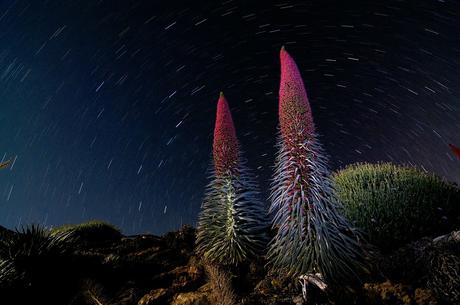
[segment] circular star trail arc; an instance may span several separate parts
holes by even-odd
[[[18,0],[0,2],[0,120],[2,159],[14,161],[14,166],[0,172],[0,224],[11,228],[33,222],[49,226],[101,218],[121,227],[126,234],[142,232],[163,233],[187,223],[194,224],[201,204],[211,152],[216,96],[223,90],[230,101],[238,135],[252,168],[257,169],[259,183],[267,190],[274,160],[279,76],[278,50],[284,44],[296,58],[308,92],[317,130],[335,168],[357,161],[389,161],[413,164],[460,183],[460,165],[447,144],[460,145],[460,58],[459,53],[460,9],[458,1],[419,1],[415,4],[402,1],[367,3],[335,1],[217,1],[32,1]]]

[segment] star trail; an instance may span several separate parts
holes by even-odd
[[[0,171],[0,225],[12,228],[31,223],[53,226],[93,219],[106,220],[118,226],[127,234],[146,232],[160,234],[187,224],[195,224],[208,176],[215,113],[219,91],[224,91],[233,114],[238,137],[263,189],[267,193],[275,157],[279,76],[279,50],[283,44],[296,59],[307,89],[316,125],[334,170],[355,162],[389,161],[414,165],[460,184],[460,163],[447,144],[460,145],[460,5],[457,1],[242,1],[111,1],[107,0],[91,1],[9,1],[0,2],[0,162],[11,160],[8,168]]]

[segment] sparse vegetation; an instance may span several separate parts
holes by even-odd
[[[298,279],[283,270],[264,270],[265,260],[253,261],[250,268],[233,267],[205,264],[203,269],[202,260],[194,255],[195,230],[188,226],[177,232],[171,232],[162,237],[146,235],[125,238],[109,243],[101,241],[81,251],[76,251],[82,239],[74,239],[69,230],[52,236],[48,230],[34,226],[15,232],[4,232],[0,249],[0,291],[3,300],[14,300],[15,304],[123,305],[140,304],[198,304],[203,305],[218,304],[287,305],[300,300],[302,296]],[[400,304],[416,305],[458,304],[459,244],[459,231],[434,239],[425,238],[415,243],[408,244],[407,248],[382,257],[385,261],[381,270],[386,279],[375,276],[364,288],[355,290],[353,294],[345,296],[338,288],[325,293],[313,285],[308,286],[308,300],[317,304],[371,304],[375,305]]]
[[[76,289],[75,280],[71,271],[73,267],[71,254],[73,249],[74,241],[70,234],[63,232],[51,235],[49,231],[38,226],[33,225],[24,228],[0,240],[0,293],[5,300],[14,300],[18,304],[24,304],[28,301],[48,293],[53,294],[48,298],[49,304],[54,304],[52,300],[68,295],[69,291]]]
[[[114,241],[119,240],[122,236],[120,230],[111,224],[103,221],[98,221],[94,220],[79,224],[70,224],[64,225],[51,229],[51,235],[54,236],[61,234],[70,234],[73,238],[77,238],[85,242],[91,242]]]
[[[367,283],[363,286],[368,295],[366,302],[370,305],[437,305],[438,303],[431,290],[418,288],[414,289],[408,285],[397,283],[393,283],[390,281],[386,281],[382,283]]]
[[[104,290],[103,286],[91,280],[87,280],[83,282],[81,289],[81,295],[79,296],[81,299],[80,301],[86,303],[84,304],[99,305],[107,305],[112,303],[105,298],[103,289]]]
[[[345,215],[357,226],[365,232],[370,242],[378,246],[384,251],[389,251],[409,242],[425,236],[434,236],[451,231],[460,224],[458,219],[460,208],[460,190],[453,185],[448,183],[433,175],[425,173],[413,167],[399,166],[387,163],[379,164],[358,164],[352,165],[336,173],[333,177],[338,198],[343,203]]]
[[[212,304],[227,305],[232,305],[236,304],[236,298],[234,292],[232,288],[231,279],[231,275],[227,272],[215,265],[211,263],[205,263],[205,268],[211,288],[210,300]]]

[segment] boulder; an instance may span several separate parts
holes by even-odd
[[[178,294],[173,298],[172,305],[211,305],[209,300],[208,298],[208,294],[204,292],[200,292],[199,291],[195,292],[191,292],[183,293]]]
[[[448,234],[435,238],[424,238],[416,242],[411,243],[401,248],[390,255],[383,258],[380,268],[385,277],[393,282],[405,283],[409,284],[414,288],[427,289],[433,292],[437,299],[450,304],[460,304],[460,262],[460,231],[455,231]]]
[[[142,297],[137,304],[140,305],[162,305],[166,303],[168,298],[168,289],[164,288],[158,288],[160,289],[156,289],[152,290],[147,294]]]

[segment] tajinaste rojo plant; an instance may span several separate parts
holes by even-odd
[[[274,213],[273,226],[278,230],[270,245],[268,258],[275,268],[282,268],[294,275],[311,274],[321,274],[327,283],[336,283],[341,280],[355,277],[363,266],[363,252],[360,246],[357,234],[340,212],[340,206],[335,197],[326,158],[316,133],[310,106],[300,73],[293,59],[283,47],[280,52],[281,66],[281,77],[279,93],[279,123],[280,129],[279,150],[272,188],[270,212]]]
[[[267,241],[267,229],[269,225],[267,219],[267,212],[262,201],[259,200],[259,191],[252,174],[246,166],[241,154],[231,114],[226,100],[222,93],[218,101],[213,146],[213,169],[210,182],[207,188],[198,222],[197,239],[197,252],[205,259],[211,262],[226,265],[236,265],[259,253],[265,248]]]

